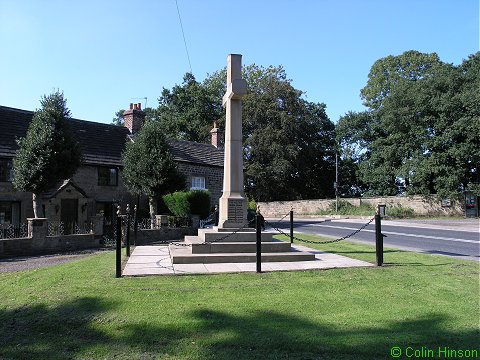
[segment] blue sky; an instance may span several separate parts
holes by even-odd
[[[336,123],[340,116],[351,110],[358,111],[363,109],[359,93],[366,83],[371,66],[377,59],[390,55],[397,55],[412,49],[427,53],[436,52],[444,62],[456,64],[479,50],[479,0],[316,0],[223,0],[178,0],[193,72],[198,81],[225,66],[227,53],[242,53],[244,64],[254,63],[265,66],[282,64],[295,87],[305,92],[309,101],[326,103],[329,118]],[[156,107],[163,87],[169,88],[182,81],[183,75],[190,70],[180,27],[175,0],[141,0],[137,1],[109,0],[0,0],[0,105],[32,110],[40,108],[40,97],[58,88],[64,92],[74,118],[109,123],[117,110],[128,107],[129,102],[145,102],[134,98],[148,97],[148,106]]]

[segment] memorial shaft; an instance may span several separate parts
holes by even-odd
[[[226,110],[225,147],[223,194],[220,200],[220,207],[219,228],[239,228],[246,224],[247,218],[247,202],[244,196],[243,171],[242,119],[242,96],[246,94],[247,87],[246,82],[242,77],[241,55],[229,54],[227,60],[227,91],[223,98],[223,104]]]

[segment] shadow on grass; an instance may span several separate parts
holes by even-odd
[[[59,359],[82,358],[154,358],[165,356],[175,356],[180,358],[223,359],[368,359],[389,357],[389,349],[393,346],[430,347],[447,346],[454,348],[474,349],[478,347],[479,330],[448,330],[448,317],[441,314],[428,314],[421,318],[400,321],[380,323],[376,326],[358,324],[350,318],[344,321],[355,325],[335,326],[273,311],[245,311],[238,315],[203,308],[189,313],[180,320],[171,318],[168,324],[160,324],[153,319],[146,322],[127,322],[116,308],[116,303],[108,303],[96,298],[82,298],[54,308],[33,305],[11,310],[0,310],[1,331],[0,346],[0,359]]]

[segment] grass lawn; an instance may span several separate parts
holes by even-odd
[[[442,257],[387,249],[385,253],[386,267],[291,272],[128,278],[115,279],[114,252],[103,253],[59,266],[0,275],[0,359],[7,359],[324,359],[390,359],[390,348],[397,345],[404,351],[409,345],[412,349],[447,347],[451,349],[479,349],[479,264]],[[339,254],[374,262],[374,247],[346,242],[317,246]]]

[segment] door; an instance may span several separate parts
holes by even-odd
[[[64,225],[64,234],[70,234],[74,233],[74,227],[78,220],[78,199],[61,199],[61,221]]]

